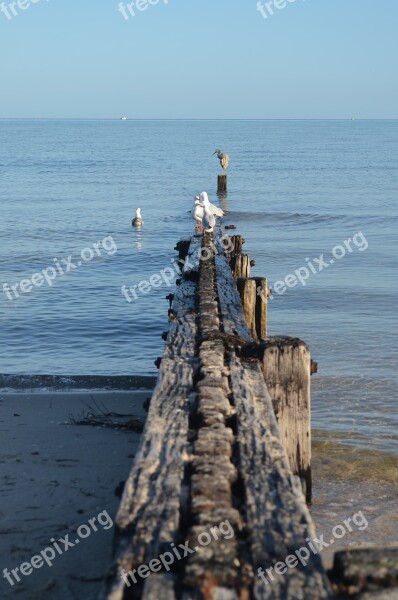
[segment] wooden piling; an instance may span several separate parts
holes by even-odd
[[[227,175],[219,175],[218,178],[218,185],[217,189],[218,193],[226,193],[227,191]]]
[[[256,290],[256,302],[255,313],[256,333],[259,340],[267,336],[267,323],[268,301],[268,292],[267,279],[262,277],[254,278]]]
[[[367,548],[352,548],[337,552],[334,557],[334,565],[331,574],[331,578],[341,597],[347,597],[350,591],[354,591],[356,600],[392,600],[398,598],[398,547],[377,548],[371,547]]]
[[[307,502],[311,502],[312,494],[311,459],[311,424],[310,391],[311,361],[309,349],[303,341],[289,337],[269,337],[261,342],[260,351],[261,368],[272,400],[275,413],[278,423],[282,442],[286,450],[293,473],[300,477]]]
[[[250,278],[251,268],[250,259],[249,255],[245,254],[237,254],[231,256],[230,262],[231,270],[236,281],[239,278]]]
[[[237,280],[237,286],[241,299],[245,320],[250,332],[254,339],[257,339],[256,322],[256,282],[254,279],[239,277]]]

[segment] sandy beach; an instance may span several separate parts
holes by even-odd
[[[38,393],[0,394],[0,460],[2,464],[0,527],[0,542],[1,570],[12,570],[31,560],[47,547],[55,546],[51,543],[68,535],[73,544],[78,538],[79,545],[70,546],[61,554],[57,551],[51,567],[44,561],[42,566],[26,576],[17,571],[21,581],[17,582],[11,574],[13,585],[2,575],[0,586],[0,598],[30,600],[93,599],[97,597],[103,577],[111,558],[113,531],[112,524],[119,502],[114,489],[128,476],[139,441],[139,433],[98,426],[73,425],[70,420],[79,419],[90,411],[88,407],[101,406],[111,412],[133,415],[144,420],[146,415],[141,404],[151,393],[144,392]],[[99,518],[94,522],[97,532],[88,523],[95,517]],[[59,542],[58,546],[62,551],[66,544]],[[81,525],[81,540],[76,532]]]
[[[91,412],[101,411],[133,416],[143,423],[146,415],[142,402],[150,395],[150,391],[128,392],[13,393],[0,394],[0,460],[2,464],[0,527],[0,549],[2,578],[0,584],[1,598],[27,600],[96,599],[111,559],[114,518],[120,502],[114,491],[128,476],[140,439],[140,433],[98,425],[79,425],[75,423]],[[345,449],[315,442],[314,447],[314,502],[311,510],[316,524],[318,535],[323,533],[329,539],[331,529],[361,510],[369,524],[365,529],[356,529],[323,553],[325,566],[331,567],[334,551],[349,546],[388,545],[397,543],[396,528],[391,525],[396,519],[397,462],[382,471],[383,456],[356,454]],[[29,575],[20,574],[22,566],[66,536],[73,545],[61,554],[55,550],[51,568],[45,561]],[[360,472],[360,465],[368,464],[373,477]],[[89,524],[96,517],[97,532]],[[19,583],[11,572],[18,568]],[[3,575],[6,568],[14,585]],[[58,546],[63,551],[66,544],[59,541]],[[125,423],[131,417],[123,417],[119,422]]]

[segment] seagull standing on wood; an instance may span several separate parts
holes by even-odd
[[[204,209],[204,216],[208,227],[205,231],[206,233],[210,233],[213,231],[216,224],[216,217],[223,217],[224,215],[223,210],[210,203],[207,192],[203,192],[196,197],[196,198]]]
[[[141,214],[141,208],[137,208],[135,217],[132,222],[132,226],[137,228],[142,226],[144,223],[144,221]]]
[[[216,153],[220,161],[220,164],[222,168],[224,173],[226,173],[228,167],[230,162],[230,159],[228,154],[223,152],[219,149],[218,149],[213,153],[213,157]]]
[[[194,204],[192,210],[192,218],[196,221],[197,225],[195,229],[200,231],[204,230],[203,229],[204,208],[200,201],[198,196],[196,196],[194,200]]]

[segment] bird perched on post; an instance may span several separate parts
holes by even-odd
[[[196,196],[194,200],[194,204],[192,210],[192,218],[196,221],[197,225],[195,229],[200,231],[204,230],[203,229],[204,208],[200,201],[198,197]]]
[[[223,217],[224,215],[223,210],[210,203],[207,192],[203,192],[194,199],[199,201],[199,205],[203,207],[204,211],[204,215],[208,228],[204,231],[207,233],[211,233],[216,225],[216,217]]]
[[[135,217],[132,221],[132,226],[137,228],[142,226],[144,223],[144,221],[141,214],[141,209],[139,208],[137,208]]]
[[[218,149],[213,153],[213,157],[216,153],[220,161],[220,164],[224,172],[225,174],[230,163],[230,159],[228,154],[223,152],[219,149]]]

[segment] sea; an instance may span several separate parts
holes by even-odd
[[[246,240],[244,250],[255,260],[253,276],[266,276],[274,294],[269,302],[269,335],[291,335],[306,340],[319,369],[312,381],[312,419],[314,443],[314,470],[318,483],[313,509],[325,527],[363,505],[377,524],[367,540],[397,542],[398,426],[397,328],[398,121],[356,120],[42,120],[0,120],[0,392],[69,389],[125,389],[152,387],[156,376],[155,359],[163,354],[162,332],[168,329],[167,296],[174,288],[173,262],[177,240],[191,235],[194,225],[190,214],[194,195],[207,190],[211,201],[225,209],[224,224],[233,224]],[[227,195],[217,197],[218,158],[212,154],[219,147],[231,155]],[[131,225],[137,206],[143,211],[144,226],[135,230]],[[159,287],[146,285],[152,277]],[[331,509],[333,497],[339,506]]]

